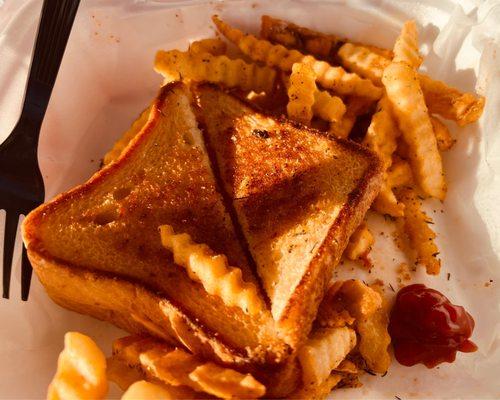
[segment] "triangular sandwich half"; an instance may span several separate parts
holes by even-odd
[[[232,204],[254,260],[259,277],[270,301],[272,313],[290,344],[294,347],[303,341],[308,334],[333,268],[338,263],[352,231],[359,225],[380,187],[382,175],[380,162],[374,154],[355,143],[331,138],[318,131],[309,129],[285,119],[278,119],[264,115],[239,99],[209,84],[202,84],[196,90],[200,114],[209,152],[217,165],[223,187]]]

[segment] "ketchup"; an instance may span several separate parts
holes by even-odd
[[[414,284],[405,287],[398,292],[395,303],[390,315],[389,331],[394,348],[395,357],[400,364],[410,366],[421,363],[430,368],[444,362],[451,362],[455,360],[457,351],[466,352],[473,352],[477,350],[477,346],[469,340],[474,328],[474,321],[470,314],[462,307],[454,305],[443,294],[436,290],[428,288],[422,284]]]

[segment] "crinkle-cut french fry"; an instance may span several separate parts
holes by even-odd
[[[295,63],[301,62],[310,65],[316,74],[317,82],[327,89],[331,89],[341,94],[353,94],[377,100],[382,94],[381,89],[375,86],[371,81],[361,78],[356,74],[347,73],[342,67],[333,67],[325,61],[320,61],[309,55],[305,55],[294,49],[290,50],[281,45],[274,45],[265,40],[259,39],[252,35],[246,34],[222,21],[217,16],[213,16],[213,21],[221,33],[228,39],[239,47],[242,52],[254,60],[266,63],[270,67],[277,67],[285,71],[290,71]]]
[[[424,265],[428,274],[435,275],[439,274],[441,262],[437,257],[439,250],[434,240],[436,236],[435,232],[429,227],[429,223],[432,223],[432,219],[425,214],[421,209],[421,204],[416,193],[411,188],[403,187],[397,190],[397,197],[405,206],[405,214],[403,218],[404,230],[408,237],[411,247],[416,251],[417,257],[416,261]]]
[[[58,361],[57,371],[48,389],[47,399],[52,400],[69,400],[104,399],[108,389],[106,373],[106,358],[94,341],[87,336],[77,332],[67,332],[64,338],[64,350],[60,353]]]
[[[293,65],[288,87],[289,102],[287,107],[288,115],[290,118],[302,123],[307,124],[311,121],[313,114],[329,122],[339,122],[346,110],[344,103],[339,97],[330,95],[328,92],[318,90],[315,83],[315,73],[309,65],[297,63]]]
[[[375,211],[395,217],[403,217],[405,207],[403,203],[399,201],[394,193],[394,189],[401,186],[408,185],[413,183],[413,178],[411,168],[407,161],[398,160],[393,162],[393,163],[386,173],[386,179],[379,193],[372,206]]]
[[[391,49],[387,49],[375,46],[361,43],[352,43],[357,46],[362,46],[366,48],[372,52],[387,59],[388,60],[392,60],[394,56],[394,54],[392,50]]]
[[[381,188],[379,193],[374,201],[371,208],[379,213],[389,215],[393,217],[402,217],[404,214],[404,205],[398,201],[391,187],[385,181]]]
[[[131,126],[113,146],[105,155],[103,159],[103,165],[107,165],[118,158],[130,142],[141,130],[148,120],[150,112],[150,106],[143,111],[137,119],[133,122]]]
[[[393,51],[394,53],[393,62],[404,62],[416,70],[420,66],[423,60],[418,51],[418,35],[415,21],[411,20],[405,22],[401,32],[395,43]]]
[[[359,350],[361,355],[366,362],[369,370],[380,373],[385,373],[388,369],[391,361],[388,349],[391,342],[391,338],[388,332],[388,308],[387,300],[379,290],[378,286],[373,286],[368,289],[377,292],[382,300],[382,305],[373,313],[369,316],[357,319],[357,331],[360,337]]]
[[[355,123],[358,116],[363,114],[367,112],[370,107],[373,103],[373,101],[369,99],[361,97],[354,96],[350,96],[346,101],[346,110],[342,118],[338,121],[334,121],[330,123],[329,133],[334,136],[338,138],[347,138],[349,135]]]
[[[140,380],[132,384],[122,395],[121,400],[131,400],[146,399],[169,400],[173,398],[168,390],[161,386],[144,380]]]
[[[438,114],[444,118],[454,120],[461,126],[477,121],[482,114],[485,103],[485,98],[481,96],[477,96],[472,93],[464,93],[454,88],[447,85],[441,81],[434,80],[424,74],[420,74],[419,77],[421,87],[430,113],[434,114]]]
[[[315,59],[312,55],[301,55],[301,62],[308,64],[312,67],[317,76],[317,82],[326,89],[330,89],[342,95],[355,95],[365,97],[374,100],[380,98],[382,92],[379,87],[375,86],[369,79],[362,79],[359,75],[347,72],[341,67],[332,67],[329,63]]]
[[[208,396],[201,396],[188,387],[177,387],[160,383],[155,383],[141,380],[132,384],[123,395],[121,399],[124,400],[172,400],[205,398]]]
[[[345,327],[340,328],[320,328],[313,332],[298,353],[298,357],[303,371],[303,384],[308,385],[313,384],[318,385],[325,381],[333,370],[343,361],[356,344],[356,334],[352,329]]]
[[[122,396],[120,400],[137,400],[141,399],[146,400],[146,399],[155,400],[164,400],[177,399],[173,395],[168,389],[163,386],[142,380],[134,383],[128,388]]]
[[[125,364],[142,373],[149,379],[155,379],[172,386],[188,386],[195,390],[202,390],[197,384],[189,379],[189,373],[204,362],[194,355],[182,349],[174,347],[166,343],[149,336],[144,336],[134,335],[121,338],[114,341],[113,346],[113,354],[112,358],[116,364]]]
[[[107,377],[108,381],[114,382],[116,384],[124,391],[128,389],[133,383],[145,379],[147,375],[142,371],[135,368],[130,367],[121,359],[117,357],[112,356],[107,359]]]
[[[363,144],[373,150],[381,159],[386,170],[391,166],[392,160],[392,156],[397,147],[397,139],[400,135],[400,133],[391,111],[391,104],[386,94],[379,101],[377,105],[377,110],[373,116],[365,137],[363,141]]]
[[[201,283],[208,293],[220,297],[226,305],[239,307],[245,312],[251,314],[258,314],[266,307],[256,287],[253,283],[244,282],[242,276],[241,269],[229,266],[227,258],[223,255],[215,255],[207,245],[194,243],[188,234],[176,234],[171,226],[167,225],[160,226],[161,241],[164,247],[173,252],[174,262],[186,268],[190,278]]]
[[[233,370],[219,366],[213,363],[207,363],[198,367],[189,374],[190,379],[198,383],[203,390],[208,393],[224,399],[254,399],[264,396],[266,388],[250,374],[243,374]]]
[[[457,140],[453,139],[449,130],[437,117],[431,116],[431,121],[436,138],[439,151],[446,151],[452,148],[456,141]]]
[[[314,324],[320,327],[343,327],[354,324],[355,318],[350,314],[342,300],[338,298],[339,291],[343,284],[343,281],[336,281],[328,289],[318,309],[317,317]]]
[[[342,119],[346,111],[346,106],[340,97],[332,95],[326,91],[320,90],[319,91],[316,86],[314,93],[314,103],[312,107],[313,114],[328,122],[339,123]],[[281,79],[284,85],[289,88],[290,86],[290,78],[282,71]]]
[[[341,138],[346,139],[349,135],[356,121],[357,116],[351,112],[350,113],[348,108],[342,119],[338,121],[331,122],[328,132],[333,136],[337,138]]]
[[[287,47],[297,48],[303,44],[299,42],[301,41],[296,37],[295,33],[289,31],[285,21],[277,19],[267,15],[263,15],[261,18],[261,23],[260,38],[268,40],[274,43],[278,43],[283,45]]]
[[[375,86],[369,79],[362,79],[359,75],[347,72],[341,67],[334,67],[324,61],[316,60],[313,56],[307,55],[301,57],[301,62],[305,63],[311,66],[317,75],[317,82],[326,89],[330,89],[342,95],[354,95],[368,98],[374,100],[379,99],[382,93],[379,87]]]
[[[260,37],[276,44],[280,44],[286,47],[296,49],[305,53],[318,57],[327,61],[331,60],[337,52],[339,47],[349,40],[341,38],[333,34],[327,34],[297,25],[288,21],[283,20],[264,15],[261,20],[261,28]],[[386,49],[371,45],[364,45],[375,53],[383,56],[392,60],[393,55],[392,50]]]
[[[462,92],[455,88],[449,86],[443,82],[435,80],[424,74],[417,74],[420,84],[428,109],[431,114],[437,114],[446,119],[454,120],[461,126],[477,121],[482,114],[484,107],[485,101],[484,97],[476,95],[472,93]],[[372,51],[365,46],[360,46],[349,43],[342,46],[338,53],[342,64],[347,69],[373,81],[375,84],[380,85],[384,69],[389,65],[391,61],[383,56]]]
[[[116,340],[113,344],[113,357],[117,363],[122,363],[144,374],[147,379],[164,384],[168,388],[177,391],[182,398],[186,398],[185,393],[190,398],[202,398],[201,391],[225,398],[256,398],[265,394],[265,387],[249,374],[242,374],[232,369],[209,363],[198,357],[182,349],[173,347],[152,337],[138,336],[130,336]]]
[[[344,309],[340,310],[333,310],[321,307],[322,312],[318,313],[317,317],[315,321],[318,327],[322,327],[337,328],[353,325],[355,321],[354,317],[350,315],[348,311]]]
[[[240,59],[229,59],[226,55],[214,56],[208,53],[194,54],[187,52],[183,52],[176,50],[169,51],[158,51],[156,55],[155,64],[155,70],[170,80],[185,78],[191,79],[195,81],[206,81],[214,83],[219,83],[229,87],[236,87],[246,90],[253,90],[256,92],[270,92],[273,88],[276,76],[276,71],[270,68],[257,66],[256,64],[249,64]]]
[[[446,193],[446,185],[441,158],[428,112],[415,70],[404,63],[391,63],[384,71],[382,79],[395,116],[404,139],[410,148],[409,157],[415,179],[425,194],[443,200]]]
[[[139,356],[140,365],[148,371],[154,377],[170,385],[177,386],[188,386],[200,392],[201,388],[189,378],[189,374],[202,363],[197,357],[181,349],[164,349],[157,346],[142,352]]]
[[[112,350],[113,354],[124,358],[128,360],[138,360],[141,353],[157,343],[158,343],[158,340],[152,337],[144,335],[132,335],[117,339],[113,342],[112,346]],[[172,346],[168,346],[168,349],[172,350],[174,348]],[[167,344],[165,342],[163,348],[166,348]]]
[[[411,168],[408,162],[400,159],[396,159],[388,170],[387,173],[387,180],[388,185],[392,188],[396,188],[402,186],[413,184],[413,180]]]
[[[382,306],[382,297],[375,291],[358,279],[351,279],[349,280],[343,281],[341,286],[337,288],[337,295],[341,298],[344,303],[345,308],[347,308],[350,314],[354,316],[357,321],[367,316],[371,315]]]
[[[322,57],[328,57],[328,52],[332,49],[330,40],[325,40],[325,38],[319,37],[314,37],[316,38],[311,38],[307,40],[304,44],[304,49],[306,54],[316,55],[319,54],[325,55]]]
[[[344,40],[332,34],[325,34],[303,27],[297,25],[290,22],[264,15],[261,19],[261,28],[260,37],[269,41],[280,44],[286,47],[293,48],[313,55],[325,59],[329,58],[335,54],[336,50],[344,41]]]
[[[345,43],[337,52],[343,66],[349,70],[361,76],[371,80],[376,84],[380,85],[384,68],[390,64],[390,60],[372,51],[368,48],[364,46],[356,45],[352,43]]]
[[[367,255],[370,251],[374,243],[374,238],[366,224],[363,222],[356,230],[352,235],[347,246],[344,254],[351,260],[356,260]]]
[[[391,186],[387,182],[387,169],[390,168],[392,161],[392,156],[397,147],[397,139],[400,135],[399,129],[395,120],[392,114],[390,102],[385,93],[377,105],[377,111],[373,116],[365,137],[362,143],[378,154],[382,161],[385,170],[385,181],[377,197],[372,206],[376,211],[393,216],[402,216],[404,211],[404,207],[398,203]]]
[[[226,54],[227,49],[227,45],[223,40],[216,38],[207,38],[192,42],[189,47],[189,52],[193,54],[209,53],[215,56],[220,56]]]
[[[330,95],[327,91],[322,91],[318,90],[314,92],[314,96],[313,113],[326,121],[331,122],[336,122],[341,121],[346,111],[346,107],[341,98],[334,96]]]
[[[287,113],[289,118],[304,124],[309,124],[313,116],[313,106],[315,102],[315,98],[314,94],[317,90],[315,82],[315,74],[311,67],[305,64],[297,63],[292,66],[292,72],[289,81],[288,93],[289,101],[287,105]]]
[[[380,83],[382,76],[383,70],[391,61],[382,55],[382,53],[372,51],[370,47],[357,45],[350,43],[345,43],[339,50],[338,54],[343,65],[362,76],[369,78],[376,83]],[[414,21],[407,21],[404,25],[402,30],[394,46],[394,53],[393,62],[404,62],[415,69],[419,67],[422,62],[422,58],[419,54],[418,50],[417,29]]]
[[[388,347],[390,343],[390,337],[387,331],[388,322],[387,317],[387,309],[385,306],[383,295],[375,289],[368,286],[359,280],[351,279],[351,280],[335,282],[328,290],[323,301],[320,306],[318,315],[326,315],[346,311],[355,318],[355,326],[360,338],[359,348],[361,354],[366,361],[370,369],[376,372],[385,372],[390,364],[390,357],[388,353]]]

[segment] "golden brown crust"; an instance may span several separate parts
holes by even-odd
[[[297,342],[305,341],[304,326],[310,326],[325,292],[328,283],[331,278],[333,269],[338,263],[351,235],[363,220],[366,212],[377,195],[382,181],[382,169],[380,160],[370,152],[371,166],[356,189],[349,194],[349,200],[342,209],[339,216],[329,231],[325,240],[310,265],[299,285],[290,300],[281,323],[287,324],[292,321],[296,327],[296,336],[300,337]],[[311,303],[307,304],[303,300],[305,295],[311,298]],[[355,144],[349,141],[347,145]]]
[[[251,373],[266,385],[268,398],[282,398],[294,390],[300,379],[301,370],[295,358],[289,358],[279,364],[268,363],[264,364],[255,363],[242,356],[240,351],[224,344],[216,334],[207,332],[206,328],[187,316],[184,311],[161,296],[137,283],[91,271],[87,271],[66,266],[33,252],[28,252],[29,258],[41,282],[54,302],[63,307],[79,313],[91,315],[101,320],[108,321],[131,333],[152,335],[176,347],[180,343],[192,352],[210,360],[215,360],[238,370]],[[152,328],[152,324],[160,329]],[[73,293],[79,294],[76,298]]]
[[[129,332],[139,334],[146,333],[167,341],[174,345],[179,342],[195,353],[230,364],[245,364],[249,362],[239,349],[232,348],[221,341],[219,337],[204,326],[187,316],[186,312],[166,298],[164,294],[159,295],[152,290],[136,282],[94,271],[85,270],[66,265],[34,251],[29,251],[28,256],[40,280],[53,300],[61,306],[80,313],[89,314],[99,319],[108,321]],[[79,295],[73,296],[76,291]]]
[[[364,172],[358,182],[352,182],[353,187],[316,254],[308,266],[282,314],[279,321],[293,347],[297,346],[306,338],[334,266],[338,263],[351,234],[361,222],[366,212],[379,190],[382,180],[382,165],[378,157],[371,151],[353,142],[329,137],[324,133],[307,127],[282,117],[276,118],[259,110],[253,105],[229,93],[232,100],[238,102],[227,107],[241,109],[243,117],[262,120],[265,127],[267,117],[275,123],[270,125],[271,140],[277,125],[281,129],[280,133],[286,135],[287,129],[298,129],[304,135],[308,135],[320,141],[330,140],[340,147],[342,152],[353,154],[353,161],[363,160],[366,165]],[[281,148],[271,145],[270,149],[250,141],[246,145],[243,130],[235,121],[236,126],[228,128],[225,123],[220,125],[220,129],[228,129],[221,136],[230,135],[233,143],[242,143],[251,150],[248,154],[238,153],[239,166],[228,165],[220,161],[236,157],[231,143],[228,147],[220,143],[213,132],[208,132],[207,121],[201,116],[199,120],[210,152],[218,153],[215,159],[221,180],[226,191],[225,199],[233,202],[241,222],[241,213],[250,213],[253,220],[253,226],[259,225],[259,218],[263,218],[262,209],[270,210],[274,217],[276,213],[272,196],[265,193],[284,192],[287,205],[280,204],[280,208],[290,206],[298,210],[306,208],[309,204],[310,198],[301,196],[305,187],[299,183],[299,192],[295,193],[289,180],[282,181],[284,174],[282,170],[292,170],[289,174],[295,179],[300,174],[308,152],[313,159],[315,151],[294,142],[293,136],[279,138],[288,143],[280,143]],[[210,84],[201,84],[196,90],[200,102],[204,92],[220,93],[221,88]],[[205,101],[216,101],[208,95]],[[279,164],[282,159],[286,160],[285,166]],[[252,230],[252,226],[247,226],[247,240],[248,232]],[[295,160],[300,160],[295,168],[294,164]],[[211,115],[205,118],[217,118]],[[269,169],[269,163],[275,166]]]
[[[61,202],[71,200],[76,197],[82,197],[90,192],[96,184],[102,183],[104,179],[125,164],[132,158],[133,150],[122,153],[119,159],[111,165],[100,170],[89,179],[85,184],[77,186],[67,192],[61,193],[48,203],[44,203],[31,212],[25,220],[29,220],[23,224],[23,238],[26,245],[31,245],[31,241],[36,238],[36,225],[41,217],[46,214],[57,208]],[[162,89],[159,94],[155,106],[151,108],[152,115],[150,120],[157,119],[158,115],[167,95],[175,89],[183,86],[182,82],[172,82]],[[141,142],[145,142],[149,136],[154,127],[153,123],[149,123],[141,130],[142,134],[137,135],[132,139],[128,145],[129,149],[134,149],[140,146]]]

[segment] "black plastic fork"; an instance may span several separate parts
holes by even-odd
[[[44,0],[23,106],[20,118],[10,136],[0,146],[0,209],[6,210],[3,259],[3,298],[9,298],[13,254],[19,217],[24,216],[44,201],[45,194],[43,181],[38,164],[37,154],[39,133],[67,42],[80,0]],[[21,264],[21,300],[28,300],[32,269],[27,257],[26,250],[23,245]]]

